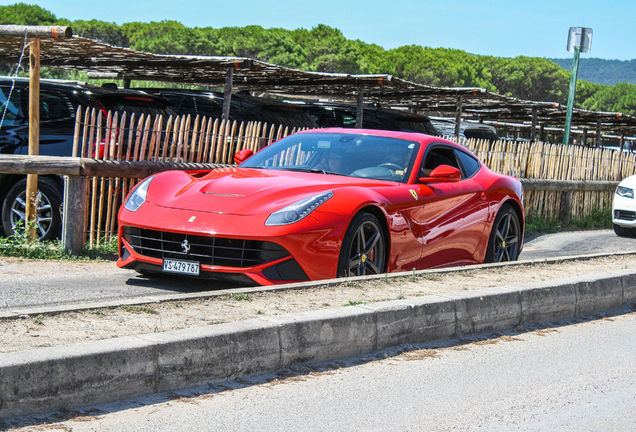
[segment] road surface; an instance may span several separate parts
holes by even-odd
[[[112,263],[78,263],[59,261],[27,265],[23,263],[3,264],[0,257],[0,310],[22,307],[49,306],[79,303],[88,303],[166,294],[209,290],[234,287],[235,285],[199,280],[188,279],[186,284],[183,278],[176,277],[148,278],[130,270],[119,269]],[[520,259],[537,259],[608,252],[606,253],[636,250],[636,239],[617,237],[611,230],[569,232],[543,235],[530,240],[522,252]]]

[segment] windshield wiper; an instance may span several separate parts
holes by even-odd
[[[280,168],[276,168],[279,170],[289,171],[302,172],[319,173],[323,174],[340,175],[345,175],[340,173],[328,171],[320,169],[301,168],[293,167],[284,167]]]

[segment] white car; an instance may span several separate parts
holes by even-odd
[[[632,237],[636,237],[636,201],[634,197],[634,192],[636,189],[636,174],[622,180],[619,184],[617,188],[613,199],[612,216],[613,227],[615,232],[618,236]]]

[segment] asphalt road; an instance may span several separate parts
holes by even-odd
[[[613,230],[594,230],[592,231],[577,231],[546,234],[528,239],[520,256],[520,260],[540,259],[567,256],[571,256],[601,253],[612,253],[636,250],[636,239],[616,236]]]
[[[40,268],[43,264],[29,265],[19,264],[8,264],[0,265],[0,310],[24,307],[51,306],[69,304],[99,302],[128,298],[176,293],[203,291],[233,287],[232,285],[202,280],[185,279],[177,277],[148,278],[130,270],[118,269],[113,262],[100,265],[70,265],[64,261]],[[608,252],[615,252],[636,250],[636,239],[623,238],[617,237],[612,230],[568,232],[544,235],[528,240],[519,259],[537,259]]]
[[[498,338],[495,334],[484,340],[470,339],[448,343],[441,348],[433,346],[418,347],[427,349],[397,356],[393,353],[329,364],[310,374],[299,371],[284,381],[271,383],[272,376],[229,382],[226,387],[201,388],[169,395],[163,394],[100,406],[78,414],[80,418],[58,425],[74,431],[172,431],[195,430],[234,431],[326,431],[330,430],[347,431],[549,431],[636,431],[636,370],[633,366],[636,355],[636,313],[624,311],[624,315],[562,323],[553,327],[511,333]]]

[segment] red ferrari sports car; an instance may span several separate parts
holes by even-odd
[[[143,272],[162,272],[264,285],[479,263],[516,260],[522,248],[524,225],[522,184],[515,178],[493,173],[465,148],[442,138],[415,133],[333,128],[300,132],[281,139],[254,154],[249,149],[237,153],[238,166],[203,172],[166,171],[146,178],[131,191],[119,213],[119,266]]]

